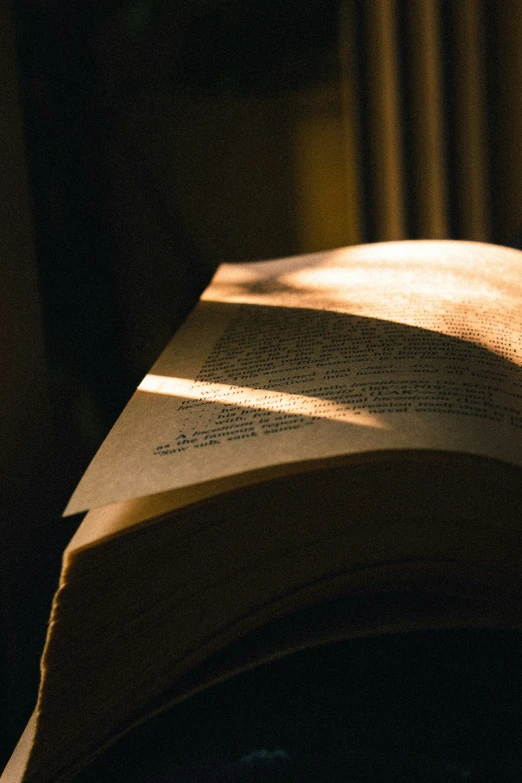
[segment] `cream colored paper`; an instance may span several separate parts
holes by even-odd
[[[522,255],[518,251],[477,243],[445,241],[382,243],[254,264],[222,265],[195,310],[145,378],[88,469],[66,509],[67,514],[168,491],[170,504],[182,505],[247,480],[276,473],[284,466],[379,450],[419,448],[472,453],[522,464]]]
[[[37,717],[35,711],[31,716],[19,741],[0,777],[1,783],[19,783],[23,778],[34,740],[36,732],[36,727]]]

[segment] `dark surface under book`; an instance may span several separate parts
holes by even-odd
[[[77,778],[77,783],[115,783],[124,779],[142,783],[175,783],[260,781],[302,782],[307,781],[487,781],[497,783],[521,780],[522,750],[520,739],[522,680],[519,631],[450,630],[426,631],[333,642],[303,650],[254,669],[200,693],[135,729]]]

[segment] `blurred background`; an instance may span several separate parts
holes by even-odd
[[[257,260],[363,242],[410,238],[455,238],[512,243],[522,221],[522,4],[516,0],[311,0],[77,0],[1,0],[17,74],[4,84],[16,85],[28,179],[28,210],[35,277],[30,278],[34,298],[28,317],[18,315],[11,349],[27,375],[12,386],[11,400],[19,399],[19,420],[35,415],[25,434],[10,438],[27,445],[17,467],[4,475],[42,476],[34,502],[15,505],[15,519],[31,519],[28,530],[7,547],[3,594],[7,683],[8,746],[12,745],[33,703],[50,596],[56,584],[61,549],[77,520],[63,524],[56,519],[77,480],[141,378],[195,302],[220,261]],[[25,469],[39,439],[54,443],[48,469],[41,471],[41,459]],[[36,360],[31,352],[38,341],[43,346]]]

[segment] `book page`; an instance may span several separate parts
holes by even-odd
[[[179,506],[243,482],[331,459],[397,449],[434,449],[482,455],[522,465],[522,253],[481,243],[413,241],[361,246],[268,262],[222,266],[194,311],[141,384],[85,474],[65,513],[70,513],[157,493],[179,493]]]

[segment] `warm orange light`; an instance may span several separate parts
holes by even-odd
[[[217,383],[194,384],[191,380],[182,378],[148,374],[140,384],[138,390],[190,399],[207,401],[213,403],[222,403],[248,409],[281,413],[297,416],[314,417],[324,420],[337,421],[369,427],[384,429],[390,428],[378,416],[359,410],[348,409],[341,404],[327,399],[292,393]]]
[[[413,241],[370,245],[340,249],[326,254],[313,254],[283,261],[254,263],[250,265],[224,265],[202,299],[210,301],[283,307],[321,309],[385,320],[436,332],[467,341],[483,347],[518,365],[522,364],[522,349],[518,318],[512,317],[519,312],[522,289],[522,284],[513,284],[513,273],[502,275],[502,264],[509,266],[505,250],[499,249],[498,258],[488,258],[492,270],[479,263],[482,245],[478,243],[434,242]],[[475,251],[470,254],[470,243]]]

